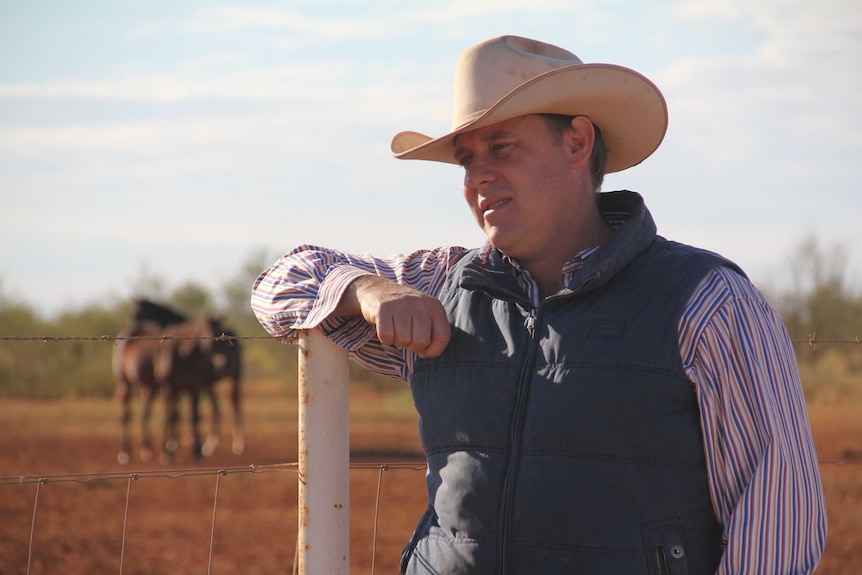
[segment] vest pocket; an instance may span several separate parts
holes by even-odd
[[[430,526],[436,518],[436,514],[430,505],[421,518],[409,542],[402,552],[399,571],[400,575],[406,575],[408,565],[418,542],[429,533]]]
[[[650,575],[688,575],[689,571],[686,544],[683,535],[683,530],[680,524],[674,521],[658,522],[642,526],[644,550]]]

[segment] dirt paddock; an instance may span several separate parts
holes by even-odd
[[[118,407],[109,400],[69,400],[46,402],[0,399],[0,478],[28,477],[28,482],[0,484],[0,574],[9,575],[30,574],[58,573],[73,574],[122,573],[127,575],[169,573],[291,573],[295,557],[297,482],[295,469],[277,465],[296,462],[296,404],[288,387],[271,381],[247,384],[247,450],[242,456],[229,453],[229,420],[222,433],[222,444],[214,455],[198,463],[189,459],[187,445],[170,467],[136,461],[122,467],[116,460],[119,441]],[[416,437],[416,421],[405,395],[358,389],[351,392],[351,462],[371,464],[351,469],[351,572],[396,573],[400,554],[424,508],[424,471]],[[818,573],[862,575],[862,462],[862,406],[840,405],[810,408],[831,519],[826,554]],[[83,482],[70,474],[101,474]],[[142,474],[137,480],[128,477],[137,470]],[[395,464],[420,463],[407,469]]]

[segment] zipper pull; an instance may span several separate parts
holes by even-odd
[[[534,336],[535,319],[536,315],[536,309],[531,309],[527,317],[524,322],[524,324],[529,333],[531,337]]]

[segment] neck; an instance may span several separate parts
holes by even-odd
[[[609,238],[612,232],[606,223],[600,219],[589,227],[589,233],[578,233],[568,242],[561,242],[549,250],[543,259],[532,262],[518,262],[527,271],[538,286],[540,299],[544,299],[559,292],[562,288],[562,270],[566,263],[580,253],[603,243]]]

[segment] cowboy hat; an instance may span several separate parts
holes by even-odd
[[[500,36],[466,49],[459,58],[455,73],[453,127],[450,133],[435,139],[416,132],[401,132],[392,139],[391,150],[395,158],[429,160],[454,163],[454,140],[458,134],[527,114],[546,113],[587,116],[601,129],[607,150],[607,173],[616,172],[640,163],[658,147],[667,129],[667,107],[661,92],[649,79],[630,69],[610,64],[584,63],[575,55],[561,48],[535,40],[514,36]]]

